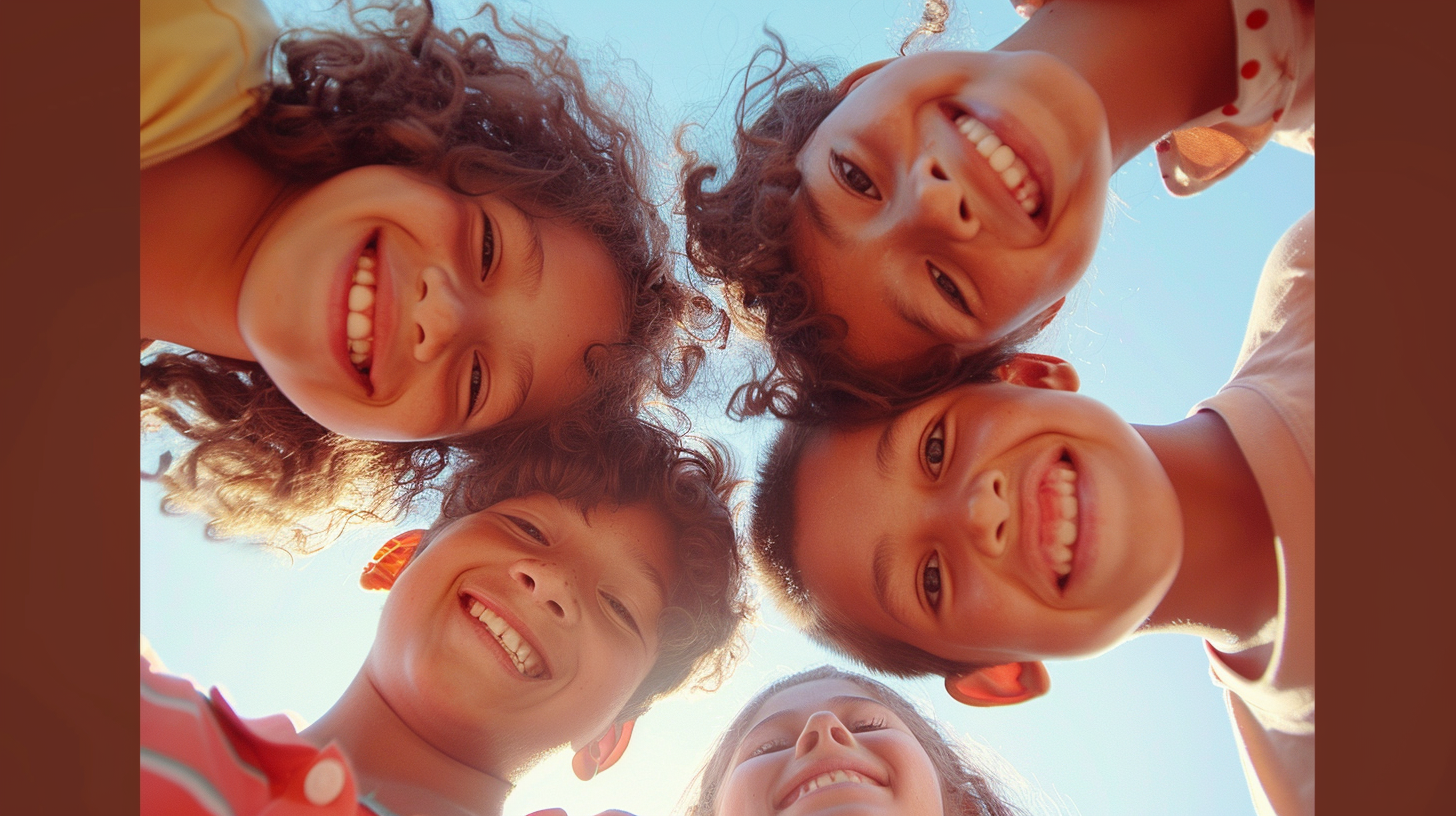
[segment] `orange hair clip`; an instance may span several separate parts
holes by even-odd
[[[390,539],[376,552],[372,560],[363,568],[359,581],[363,589],[373,591],[386,591],[390,589],[420,544],[424,531],[416,529],[402,533]]]

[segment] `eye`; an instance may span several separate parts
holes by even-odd
[[[783,739],[777,739],[765,743],[754,749],[746,757],[751,758],[778,751],[784,750],[790,746],[790,742]]]
[[[871,719],[855,723],[850,726],[850,730],[855,733],[859,733],[872,731],[881,730],[887,727],[887,721],[882,718],[875,717]]]
[[[933,476],[938,477],[941,472],[945,451],[944,427],[943,422],[937,422],[924,443],[923,455],[926,466]]]
[[[487,214],[484,220],[484,227],[482,240],[481,263],[481,280],[484,281],[489,274],[493,267],[496,253],[494,227],[494,223]]]
[[[476,408],[483,379],[483,373],[481,359],[477,355],[472,358],[469,389],[469,399],[467,409],[467,415],[472,414]]]
[[[603,593],[602,597],[617,616],[635,633],[641,635],[640,629],[631,613],[624,604],[613,596]]]
[[[954,281],[941,270],[927,262],[927,267],[933,282],[947,300],[958,310],[968,315],[973,315]]]
[[[544,545],[550,545],[543,533],[535,526],[521,518],[505,514],[505,518],[517,527],[522,533]]]
[[[932,610],[938,610],[941,592],[941,573],[938,553],[934,553],[926,563],[921,574],[921,585],[927,602]]]
[[[848,188],[861,195],[874,200],[881,200],[881,194],[866,172],[836,152],[831,152],[830,156],[832,171],[837,178]]]

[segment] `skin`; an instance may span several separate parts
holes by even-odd
[[[1019,355],[999,372],[1003,382],[965,386],[930,399],[887,421],[819,435],[806,444],[794,488],[796,504],[795,554],[804,585],[816,602],[869,629],[951,660],[992,666],[1035,665],[1035,672],[1000,674],[992,685],[1012,703],[1046,691],[1041,659],[1092,656],[1141,631],[1183,631],[1242,648],[1257,644],[1277,611],[1278,590],[1272,527],[1258,487],[1223,420],[1206,411],[1169,426],[1130,426],[1102,404],[1076,394],[1077,377],[1066,361],[1042,355]],[[1062,583],[1054,567],[1043,478],[1064,455],[1076,470],[1077,530],[1070,571]]]
[[[237,359],[257,361],[299,410],[334,432],[356,438],[389,441],[427,440],[476,432],[500,423],[541,418],[585,391],[588,384],[582,357],[590,346],[624,339],[626,307],[619,274],[599,241],[564,221],[532,217],[500,195],[462,196],[432,178],[389,165],[355,168],[301,192],[282,185],[225,144],[176,159],[143,174],[142,334]],[[378,252],[373,361],[367,378],[348,362],[345,331],[346,298],[356,258],[371,239]]]
[[[721,816],[864,814],[880,815],[941,813],[943,809],[939,780],[928,755],[900,718],[861,687],[844,679],[826,679],[797,684],[766,699],[739,743],[720,789],[717,813]],[[830,770],[852,770],[878,783],[847,782],[821,787],[794,800],[795,792],[808,780]],[[785,808],[778,806],[793,798]]]
[[[302,735],[318,745],[339,741],[367,789],[396,811],[496,814],[513,780],[543,754],[564,744],[583,746],[602,736],[654,663],[658,651],[657,622],[664,605],[663,589],[675,576],[670,526],[648,506],[599,507],[587,514],[546,494],[536,494],[503,502],[451,524],[404,568],[390,592],[373,646],[360,673],[337,704]],[[505,617],[545,661],[546,673],[529,678],[516,669],[487,629],[464,610],[472,600],[483,600]]]
[[[895,373],[941,344],[969,354],[1020,331],[1036,331],[1053,317],[1091,259],[1102,221],[1110,173],[1169,130],[1231,100],[1237,92],[1230,6],[1211,0],[1174,0],[1164,3],[1055,0],[990,52],[931,52],[871,63],[850,74],[841,85],[846,97],[815,131],[796,163],[803,176],[792,232],[796,257],[821,308],[846,320],[846,351],[856,362],[878,373]],[[957,115],[969,113],[985,123],[1026,162],[1046,197],[1040,211],[1028,217],[989,165],[954,126]]]

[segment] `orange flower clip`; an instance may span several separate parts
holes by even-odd
[[[359,580],[362,588],[369,591],[388,591],[393,585],[404,568],[413,556],[421,541],[424,531],[416,529],[402,533],[392,538],[377,551],[371,561],[364,567]]]

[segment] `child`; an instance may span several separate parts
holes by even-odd
[[[1046,693],[1050,683],[1042,659],[1094,656],[1138,632],[1182,632],[1204,637],[1214,680],[1224,688],[1250,786],[1259,813],[1314,813],[1314,219],[1312,212],[1288,231],[1266,265],[1245,342],[1230,383],[1177,424],[1129,426],[1101,404],[1075,394],[1079,379],[1066,362],[1041,355],[1019,355],[996,371],[996,382],[960,386],[888,419],[837,428],[790,426],[777,441],[755,496],[754,550],[777,601],[808,633],[879,670],[905,675],[943,674],[950,695],[970,705],[1011,705]]]
[[[280,812],[306,803],[337,813],[498,814],[513,781],[547,753],[567,743],[576,751],[572,767],[583,780],[611,766],[628,746],[633,720],[656,700],[693,680],[711,685],[722,679],[734,660],[746,598],[726,497],[732,487],[726,462],[713,446],[694,452],[660,429],[632,419],[590,435],[569,429],[515,444],[508,464],[468,469],[457,476],[441,519],[429,530],[406,533],[388,542],[360,577],[365,588],[390,590],[370,652],[358,675],[331,710],[297,735],[281,715],[251,722],[238,719],[216,690],[204,698],[185,680],[154,674],[142,660],[142,809],[148,813]]]
[[[1021,28],[990,52],[932,51],[864,65],[832,87],[816,67],[791,64],[777,42],[777,64],[748,87],[739,106],[733,175],[716,191],[705,188],[718,169],[691,156],[682,173],[689,256],[700,272],[724,284],[737,322],[768,341],[774,367],[739,390],[737,410],[804,419],[835,413],[839,393],[904,405],[996,367],[1002,350],[1030,338],[1053,317],[1090,260],[1102,221],[1109,174],[1158,139],[1158,155],[1167,187],[1177,196],[1196,192],[1229,173],[1272,137],[1313,152],[1314,16],[1311,0],[1219,0],[1164,2],[1055,0],[1041,6]],[[744,124],[759,95],[767,96],[756,122]]]
[[[839,807],[871,812],[955,816],[1011,816],[1019,811],[1004,800],[964,746],[954,742],[935,723],[889,687],[867,677],[824,666],[780,679],[760,691],[741,711],[719,739],[701,775],[687,816],[768,816],[803,801],[796,813],[809,814]]]
[[[350,10],[355,32],[292,32],[279,42],[287,67],[269,82],[268,57],[276,32],[265,8],[255,0],[147,0],[142,7],[142,335],[190,347],[194,354],[163,354],[142,366],[142,408],[197,443],[169,472],[173,502],[210,512],[224,532],[241,532],[248,512],[270,514],[263,528],[333,508],[353,489],[371,500],[363,511],[389,517],[392,487],[437,477],[454,442],[546,417],[596,389],[630,405],[656,386],[671,396],[685,388],[703,351],[695,342],[677,345],[675,324],[709,318],[706,300],[675,279],[665,255],[666,227],[648,197],[641,145],[622,115],[594,101],[564,44],[495,18],[490,34],[440,30],[429,2]]]

